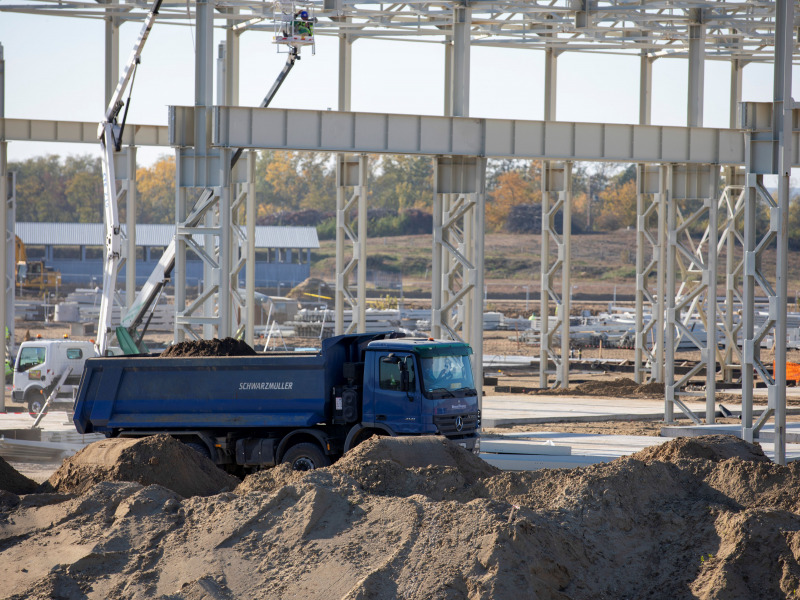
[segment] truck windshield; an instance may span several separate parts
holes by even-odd
[[[46,350],[44,347],[24,347],[20,352],[18,360],[17,369],[20,373],[28,370],[35,366],[39,365],[45,362]]]
[[[475,393],[470,360],[468,356],[447,355],[421,358],[422,378],[425,393],[451,393],[455,391]]]

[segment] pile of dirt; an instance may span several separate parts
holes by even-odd
[[[43,486],[43,490],[61,493],[82,494],[101,481],[120,481],[137,482],[143,485],[159,485],[169,489],[184,497],[207,496],[235,488],[239,483],[238,479],[223,472],[213,462],[196,451],[168,435],[161,434],[143,438],[117,438],[102,440],[93,443],[67,459]]]
[[[663,398],[665,391],[663,383],[638,384],[630,378],[621,377],[610,381],[590,381],[563,389],[554,389],[533,390],[527,393],[533,395],[566,395],[612,397],[651,398]]]
[[[25,494],[33,492],[38,488],[38,484],[32,480],[18,472],[0,456],[0,491],[8,492],[12,494]]]
[[[248,476],[234,492],[184,498],[158,485],[102,481],[78,497],[29,495],[19,505],[0,514],[0,563],[6,595],[11,598],[104,598],[108,597],[365,599],[370,598],[513,600],[523,597],[574,600],[613,598],[713,599],[792,598],[800,584],[800,465],[784,467],[767,462],[760,448],[726,435],[675,441],[615,461],[583,468],[500,473],[459,447],[437,439],[369,439],[331,467],[303,473],[290,471],[286,465]]]
[[[228,337],[223,339],[218,339],[190,341],[181,342],[177,344],[170,346],[159,355],[162,357],[206,357],[229,356],[254,356],[258,353],[244,341]]]

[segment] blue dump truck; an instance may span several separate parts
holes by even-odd
[[[208,457],[230,472],[240,473],[288,462],[298,471],[327,466],[369,436],[442,435],[473,452],[479,451],[480,420],[478,398],[470,364],[471,348],[465,343],[399,336],[393,332],[336,336],[323,341],[319,353],[272,352],[250,356],[203,357],[165,357],[146,355],[91,358],[86,363],[75,403],[74,422],[79,433],[102,433],[109,437],[138,437],[167,432]]]

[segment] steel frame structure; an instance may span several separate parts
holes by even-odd
[[[543,161],[541,182],[542,198],[541,276],[540,281],[540,362],[539,366],[540,388],[551,387],[549,379],[551,374],[555,375],[553,387],[568,388],[569,378],[571,288],[570,268],[571,264],[571,244],[572,162]],[[556,230],[556,217],[561,214],[562,232]],[[550,301],[555,304],[555,320],[550,319]],[[552,371],[549,366],[551,362],[555,365]],[[555,250],[555,257],[552,256],[551,250]]]
[[[785,460],[785,345],[777,344],[773,377],[759,359],[758,344],[770,333],[778,340],[786,335],[786,305],[788,178],[798,144],[791,94],[792,32],[797,26],[793,0],[760,0],[685,2],[644,1],[635,5],[617,0],[577,0],[485,2],[413,2],[391,5],[351,0],[309,1],[320,20],[314,33],[340,39],[340,112],[265,111],[237,108],[235,96],[226,96],[226,106],[211,107],[211,33],[215,23],[225,28],[231,49],[243,31],[271,29],[272,5],[252,1],[163,3],[158,18],[164,23],[196,27],[196,107],[170,109],[170,139],[178,158],[176,287],[186,288],[182,263],[193,234],[217,236],[208,250],[196,248],[210,266],[206,299],[216,294],[216,314],[199,316],[198,304],[190,307],[177,295],[176,341],[197,326],[212,324],[219,335],[231,331],[233,266],[233,211],[237,203],[233,184],[253,185],[246,171],[228,168],[233,148],[335,151],[351,153],[411,153],[437,156],[438,172],[454,159],[468,166],[454,179],[475,184],[466,189],[436,187],[434,260],[442,264],[432,289],[441,295],[431,320],[452,329],[452,297],[460,296],[455,315],[459,327],[475,339],[480,308],[485,157],[535,158],[550,161],[588,160],[641,163],[636,236],[654,251],[648,263],[641,247],[637,251],[637,360],[646,354],[645,335],[655,329],[658,340],[651,356],[651,376],[657,379],[670,361],[669,341],[659,333],[681,327],[674,287],[682,255],[697,273],[700,284],[689,295],[715,314],[715,261],[721,247],[726,244],[725,354],[723,370],[731,376],[737,336],[742,335],[743,436],[752,440],[769,417],[775,414],[778,462]],[[350,59],[354,41],[362,38],[427,41],[446,44],[445,117],[349,114]],[[640,125],[558,123],[555,113],[557,55],[567,51],[613,53],[641,56]],[[546,51],[545,122],[469,119],[469,51],[476,46],[531,48]],[[681,226],[675,204],[674,172],[697,170],[686,165],[709,165],[703,169],[745,165],[744,180],[728,185],[744,185],[736,204],[709,191],[702,192],[703,210],[710,216],[725,204],[724,224],[710,228],[704,256],[677,243]],[[740,102],[742,66],[750,62],[773,62],[775,77],[773,103],[744,105],[742,120],[726,131],[702,128],[704,62],[722,59],[731,63],[731,107]],[[20,12],[107,20],[107,97],[116,74],[116,30],[123,22],[144,20],[150,6],[143,2],[97,4],[90,2],[14,4],[0,0],[0,12]],[[651,63],[662,56],[688,59],[687,128],[649,126]],[[92,125],[6,119],[0,112],[0,144],[14,139],[93,140]],[[542,284],[551,301],[569,305],[569,238],[561,244],[562,289]],[[751,395],[756,373],[769,387],[769,409],[753,424]],[[760,267],[762,250],[773,238],[779,247],[774,285]],[[770,298],[770,317],[756,332],[753,315],[756,287]],[[760,200],[771,208],[771,228],[758,240],[755,207]],[[163,128],[136,128],[137,143],[163,143]],[[778,199],[771,198],[763,188],[763,175],[779,175]],[[740,280],[743,312],[740,325],[732,316]],[[226,80],[236,85],[238,57],[229,59]],[[642,314],[648,301],[659,315],[645,328]],[[739,266],[733,256],[740,225],[744,258]],[[4,146],[0,147],[0,175],[9,186]],[[566,386],[569,370],[562,359],[558,383]],[[200,214],[216,215],[205,228],[193,220]],[[705,349],[705,364],[714,364],[715,343]],[[545,196],[568,190],[548,182]],[[717,318],[708,317],[710,338],[715,339]],[[655,300],[647,285],[653,274],[657,279]],[[559,354],[551,341],[544,350],[550,358]],[[664,372],[667,389],[680,384]],[[659,165],[657,177],[650,177],[648,163]],[[192,207],[192,190],[204,190]],[[449,229],[453,213],[464,219]],[[656,235],[650,235],[657,214]],[[707,391],[707,410],[713,397]]]
[[[366,325],[366,275],[367,267],[366,254],[367,232],[367,189],[368,160],[366,155],[352,156],[341,153],[337,155],[336,169],[337,183],[336,210],[336,265],[335,314],[334,331],[337,336],[346,333],[364,333]],[[346,305],[350,307],[352,316],[350,324],[344,328],[344,313]],[[356,274],[356,294],[351,293],[351,275]],[[349,261],[346,248],[350,244]],[[352,188],[352,193],[348,194],[348,188]]]

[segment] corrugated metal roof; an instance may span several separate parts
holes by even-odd
[[[15,232],[26,245],[57,245],[72,246],[76,245],[99,246],[104,244],[104,225],[97,223],[47,223],[17,222]],[[320,248],[316,229],[311,227],[256,226],[256,248]],[[137,246],[168,246],[175,232],[175,225],[165,225],[141,224],[136,226]]]

